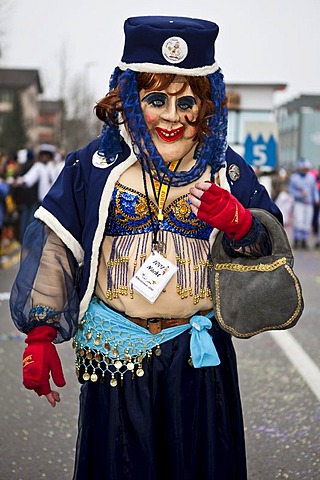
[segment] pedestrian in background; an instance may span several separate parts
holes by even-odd
[[[314,209],[312,225],[313,232],[316,236],[317,238],[320,237],[319,227],[320,217],[319,213],[320,211],[320,207],[319,203],[314,204]],[[314,172],[317,184],[318,191],[319,195],[319,201],[320,199],[320,168],[317,168],[319,169],[314,171]],[[320,245],[319,246],[317,241],[316,247],[318,248]]]
[[[60,152],[56,152],[53,160],[50,164],[52,182],[53,184],[61,172],[64,166],[65,162],[65,156],[64,154]]]
[[[315,246],[316,249],[320,248],[320,168],[319,166],[318,171],[316,177],[317,186],[319,197],[319,201],[315,206],[313,220],[313,224],[314,232],[316,236],[317,240]]]
[[[9,186],[6,182],[4,176],[4,174],[0,172],[0,256],[2,252],[2,230],[4,221],[5,203],[5,199],[9,192]]]
[[[290,177],[288,185],[288,193],[291,194],[294,200],[293,238],[293,242],[294,248],[299,248],[308,249],[308,241],[312,228],[312,223],[314,211],[314,205],[319,202],[319,193],[315,177],[309,172],[312,166],[310,161],[306,158],[302,158],[297,161],[296,170]]]
[[[38,193],[38,181],[29,187],[25,182],[13,181],[11,188],[11,192],[16,205],[17,205],[19,212],[19,240],[22,241],[26,228],[34,219],[34,214],[39,206]],[[17,151],[17,164],[14,175],[15,179],[22,177],[34,166],[35,156],[33,150],[25,148]]]
[[[275,203],[283,214],[283,224],[284,228],[289,229],[292,225],[293,220],[294,204],[294,199],[292,195],[288,191],[288,186],[285,184],[283,184],[279,193],[275,199]]]
[[[56,147],[50,144],[41,144],[37,153],[37,157],[29,170],[21,176],[17,177],[14,184],[17,185],[24,185],[29,188],[37,185],[37,198],[38,206],[40,205],[43,199],[48,192],[55,180],[57,175],[52,165],[54,162],[54,157],[56,153]]]
[[[77,374],[81,385],[80,409],[74,480],[246,480],[246,465],[243,424],[235,353],[230,335],[221,330],[213,316],[213,303],[209,280],[210,267],[210,245],[218,229],[224,232],[224,248],[234,256],[262,256],[271,254],[271,245],[265,228],[250,212],[249,207],[268,210],[281,221],[281,213],[246,162],[226,144],[227,112],[224,78],[215,58],[215,42],[219,29],[215,23],[200,18],[160,17],[131,17],[125,21],[125,45],[122,59],[111,78],[110,91],[96,106],[97,117],[104,122],[102,134],[82,149],[68,155],[62,172],[35,214],[36,219],[28,228],[24,240],[21,266],[12,290],[10,308],[17,327],[27,335],[23,364],[24,386],[46,397],[53,408],[61,397],[49,384],[50,370],[57,386],[62,387],[65,383],[58,354],[53,344],[74,338]]]
[[[20,250],[20,244],[16,241],[17,235],[17,228],[19,213],[11,192],[11,187],[14,180],[14,174],[16,167],[16,157],[1,153],[0,158],[0,175],[3,181],[9,186],[9,190],[5,196],[4,201],[4,210],[2,230],[2,239],[1,244],[2,252],[6,254],[17,248]]]

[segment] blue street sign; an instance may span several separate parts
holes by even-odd
[[[244,146],[244,157],[247,163],[253,167],[258,168],[264,167],[268,167],[273,169],[276,168],[277,159],[276,156],[277,145],[274,137],[271,133],[267,142],[261,134],[260,134],[255,141],[252,138],[251,134],[248,134],[245,141]]]

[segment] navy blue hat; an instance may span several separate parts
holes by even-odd
[[[160,73],[169,73],[194,76],[205,76],[218,70],[218,66],[215,60],[215,43],[219,30],[219,26],[210,21],[192,18],[182,17],[156,16],[129,17],[124,23],[125,42],[123,55],[118,67],[122,70],[130,69],[137,72]]]
[[[164,183],[169,182],[173,186],[187,185],[199,179],[209,164],[213,174],[225,164],[227,125],[227,108],[225,104],[225,85],[223,75],[215,59],[215,42],[220,28],[215,23],[205,20],[183,17],[153,16],[129,17],[124,23],[125,43],[122,59],[110,78],[110,91],[118,87],[123,116],[126,120],[126,128],[130,135],[134,152],[146,173],[154,172],[155,178],[161,178]],[[203,141],[197,150],[195,165],[188,171],[171,171],[157,150],[145,122],[140,104],[137,73],[168,74],[187,76],[207,77],[211,87],[211,95],[215,113],[208,120],[208,134],[204,135]],[[103,127],[100,144],[97,154],[106,159],[106,163],[110,165],[114,162],[122,148],[116,115],[114,123],[108,118]]]

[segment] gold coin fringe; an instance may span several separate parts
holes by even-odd
[[[144,352],[140,352],[136,355],[130,355],[127,351],[124,355],[124,358],[120,359],[119,353],[116,347],[111,349],[106,343],[104,346],[108,353],[104,354],[98,350],[94,350],[87,347],[82,347],[78,348],[75,341],[73,347],[76,349],[76,373],[81,384],[88,381],[95,382],[99,381],[104,384],[107,379],[111,386],[115,388],[118,384],[122,385],[124,376],[127,372],[131,372],[131,378],[140,377],[144,376],[144,370],[143,361],[145,357],[148,364],[152,355],[152,350],[148,350]],[[154,355],[161,356],[161,348],[158,344],[154,350]]]
[[[161,356],[161,348],[158,344],[153,351],[149,349],[146,353],[142,352],[135,356],[131,356],[127,353],[121,361],[115,347],[108,355],[104,355],[98,350],[93,350],[87,347],[76,350],[76,373],[80,383],[84,383],[90,381],[94,383],[99,381],[102,385],[108,380],[111,387],[123,386],[124,374],[130,372],[132,381],[136,377],[143,377],[145,372],[145,365],[144,358],[149,365],[153,353],[157,356]],[[191,356],[188,361],[189,366],[194,367]]]

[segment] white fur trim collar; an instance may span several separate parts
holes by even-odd
[[[60,222],[59,222],[55,216],[46,209],[44,207],[40,206],[35,213],[34,217],[42,221],[50,228],[54,231],[59,238],[60,238],[73,254],[77,261],[80,266],[82,265],[84,257],[84,253],[83,249],[80,244]]]

